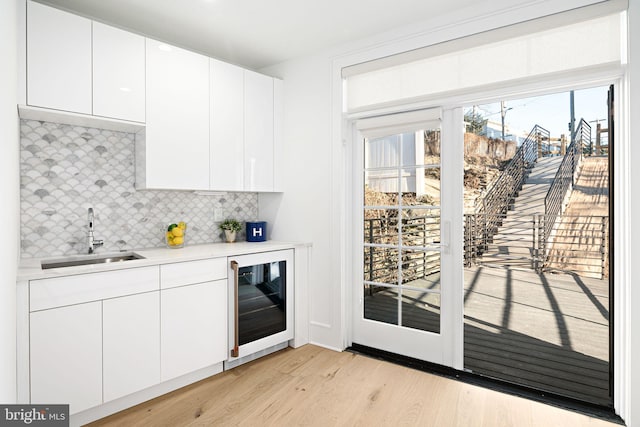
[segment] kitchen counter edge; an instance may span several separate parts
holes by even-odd
[[[135,252],[145,258],[123,262],[85,265],[59,268],[54,268],[43,270],[40,265],[43,260],[58,259],[65,257],[29,258],[21,259],[18,270],[16,279],[18,283],[33,280],[82,274],[103,272],[117,270],[205,259],[225,257],[279,250],[311,247],[311,243],[269,241],[263,242],[251,242],[217,243],[186,246],[180,249],[162,248],[151,248],[127,251],[125,252]]]

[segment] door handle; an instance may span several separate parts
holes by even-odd
[[[231,357],[239,357],[239,328],[238,324],[239,318],[238,297],[239,275],[239,266],[236,260],[230,261],[230,266],[234,272],[234,312],[233,316],[234,330],[234,345],[231,351]]]
[[[442,230],[441,245],[443,253],[448,254],[450,253],[451,231],[451,221],[445,220],[447,221],[443,221],[442,226]]]

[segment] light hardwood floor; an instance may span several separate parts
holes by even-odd
[[[347,352],[341,353],[310,345],[295,349],[287,349],[215,376],[93,423],[91,426],[291,426],[459,426],[464,427],[483,426],[487,427],[570,426],[611,427],[615,424],[536,402]]]

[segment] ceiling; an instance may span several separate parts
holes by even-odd
[[[473,7],[479,10],[496,9],[496,4],[505,5],[505,1],[475,0],[302,0],[56,0],[37,0],[57,7],[163,41],[203,53],[207,55],[250,68],[257,69],[354,40],[435,18]],[[519,0],[515,3],[525,3]]]

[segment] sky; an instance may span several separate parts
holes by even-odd
[[[505,124],[513,134],[528,134],[535,124],[539,125],[550,131],[551,137],[557,138],[562,134],[569,135],[568,126],[570,119],[570,98],[569,92],[506,101],[505,106],[507,110],[505,118]],[[574,91],[574,98],[576,126],[582,117],[589,123],[595,132],[596,120],[600,120],[603,127],[607,126],[607,86]],[[501,119],[500,112],[500,102],[476,106],[477,110],[487,119],[499,123]]]

